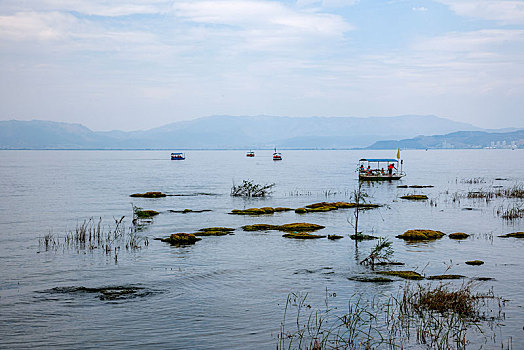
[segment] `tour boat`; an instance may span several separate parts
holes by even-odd
[[[255,153],[254,152],[250,150],[250,151],[246,153],[246,157],[255,157]]]
[[[273,155],[273,160],[275,161],[282,160],[282,156],[281,153],[280,153],[276,151],[276,147],[275,147]]]
[[[359,180],[366,181],[373,181],[398,180],[406,175],[402,170],[403,161],[400,159],[400,170],[399,167],[399,159],[370,159],[364,158],[359,160],[359,166],[357,170],[359,173]]]
[[[171,160],[185,160],[185,156],[184,153],[176,152],[178,153],[171,153]]]

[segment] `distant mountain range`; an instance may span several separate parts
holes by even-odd
[[[524,148],[524,129],[511,132],[495,132],[469,131],[461,131],[443,135],[419,136],[410,139],[378,141],[366,149],[393,149],[397,148],[406,149],[414,149],[445,148],[445,149],[456,148]]]
[[[384,147],[388,144],[381,144],[376,141],[391,139],[406,139],[421,135],[446,134],[459,131],[486,131],[472,125],[430,115],[402,115],[404,116],[359,118],[355,117],[313,117],[297,118],[270,116],[214,116],[168,124],[161,127],[147,130],[126,132],[122,131],[97,132],[79,124],[35,120],[31,121],[0,121],[0,149],[184,149],[225,149],[272,148],[276,146],[280,149],[300,148],[313,149],[347,148],[366,147],[376,142],[373,147]]]

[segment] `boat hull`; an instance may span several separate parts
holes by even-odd
[[[405,175],[394,174],[390,176],[388,175],[375,175],[359,174],[359,180],[364,181],[386,181],[395,180],[399,180]]]

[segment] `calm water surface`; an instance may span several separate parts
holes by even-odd
[[[395,151],[296,151],[283,151],[284,161],[272,162],[271,151],[256,151],[256,158],[246,158],[244,151],[188,151],[186,161],[170,161],[168,151],[0,151],[0,343],[2,348],[87,348],[274,349],[287,295],[291,292],[308,292],[312,302],[321,303],[327,290],[338,295],[330,301],[343,308],[352,294],[366,296],[396,294],[405,281],[376,285],[347,280],[370,269],[357,264],[376,243],[364,242],[357,247],[350,239],[352,210],[343,210],[299,216],[292,211],[259,217],[227,215],[233,209],[268,206],[301,207],[318,201],[348,201],[357,184],[355,169],[360,157],[395,157]],[[404,168],[408,175],[402,181],[365,186],[371,201],[388,206],[363,213],[359,225],[363,231],[393,240],[394,260],[406,262],[405,269],[417,270],[427,275],[451,273],[474,277],[492,277],[496,279],[478,284],[479,291],[491,290],[508,301],[494,339],[480,340],[474,337],[470,349],[500,348],[500,342],[511,337],[514,349],[524,348],[523,240],[497,238],[501,234],[524,230],[524,221],[506,222],[496,215],[496,208],[524,203],[505,199],[490,202],[462,199],[453,202],[453,194],[499,186],[508,187],[524,181],[524,150],[431,150],[403,152]],[[119,251],[117,260],[100,250],[88,251],[62,248],[47,250],[38,242],[48,233],[60,239],[88,218],[102,218],[104,228],[114,224],[114,219],[126,215],[125,224],[131,226],[132,204],[162,213],[138,234],[149,239],[149,245],[137,251]],[[327,226],[321,233],[345,235],[340,241],[319,240],[297,241],[284,238],[280,232],[243,232],[241,225],[260,223],[280,224],[305,221]],[[194,246],[174,247],[154,239],[175,232],[192,232],[211,225],[237,228],[232,236],[206,237]],[[473,236],[461,242],[446,238],[430,243],[408,244],[394,236],[412,228],[428,228],[447,232],[467,232]],[[53,292],[53,288],[77,287],[100,288],[109,286],[137,286],[144,289],[137,297],[120,300],[100,300],[96,294],[77,292]],[[232,183],[240,184],[243,179],[251,179],[258,183],[275,183],[274,194],[270,198],[246,200],[229,196]],[[174,196],[157,199],[131,198],[129,194],[157,190]],[[411,202],[398,199],[402,194],[425,193],[432,201]],[[184,214],[169,212],[186,208],[210,212]],[[397,188],[398,184],[435,186],[422,189]],[[463,262],[475,259],[484,260],[483,266],[468,266]],[[464,179],[482,178],[482,183],[468,184]]]

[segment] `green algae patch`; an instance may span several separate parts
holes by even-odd
[[[370,235],[358,234],[352,234],[354,235],[350,235],[350,239],[358,241],[369,240],[379,239],[378,238],[378,237]]]
[[[413,280],[420,280],[424,278],[423,276],[418,273],[414,271],[381,271],[376,273],[391,276],[401,277],[401,278]]]
[[[443,232],[434,230],[419,229],[415,229],[413,230],[409,230],[404,233],[404,234],[396,236],[396,238],[400,238],[406,240],[412,241],[433,240],[441,238],[446,235]]]
[[[133,213],[135,214],[137,218],[141,219],[145,219],[150,218],[154,216],[159,215],[159,212],[152,210],[137,210]]]
[[[196,237],[194,234],[184,233],[172,233],[169,238],[161,239],[162,242],[166,242],[171,244],[174,245],[185,245],[194,244],[202,238]]]
[[[413,200],[426,200],[429,198],[425,195],[405,195],[407,196],[403,196],[399,197],[402,199]]]
[[[222,227],[210,227],[208,228],[203,228],[194,233],[195,236],[217,236],[232,235],[234,230],[234,228]]]
[[[152,198],[157,198],[166,197],[167,195],[161,192],[147,192],[143,193],[139,193],[131,194],[130,197],[135,197]]]
[[[514,233],[510,233],[503,235],[502,235],[498,237],[506,238],[510,237],[519,238],[524,238],[524,232],[512,232]]]
[[[443,274],[441,275],[436,275],[428,277],[429,280],[442,280],[457,279],[461,279],[465,277],[466,276],[461,275],[449,274]]]
[[[351,277],[347,279],[350,280],[359,282],[378,283],[386,283],[393,282],[393,280],[392,279],[380,276],[381,277]]]
[[[465,264],[470,265],[476,266],[483,265],[484,263],[483,261],[479,260],[473,260],[471,261],[466,261]]]
[[[297,239],[314,239],[325,238],[326,236],[321,235],[317,235],[311,234],[307,232],[291,232],[293,233],[288,233],[283,235],[283,237]]]
[[[307,211],[307,209],[305,208],[297,208],[296,210],[295,208],[295,213],[301,214],[305,214]]]
[[[334,234],[332,235],[328,235],[328,239],[331,240],[336,240],[341,239],[344,237],[339,235]]]
[[[260,231],[275,230],[277,226],[276,225],[264,224],[255,224],[251,225],[247,225],[241,227],[245,231]]]
[[[319,230],[325,228],[325,226],[320,225],[316,224],[306,223],[293,223],[289,224],[286,224],[278,226],[275,226],[277,230],[282,231],[288,231],[292,232],[294,231],[309,232]]]
[[[449,234],[449,238],[452,239],[465,239],[469,237],[470,235],[467,234],[462,232],[457,232]]]

